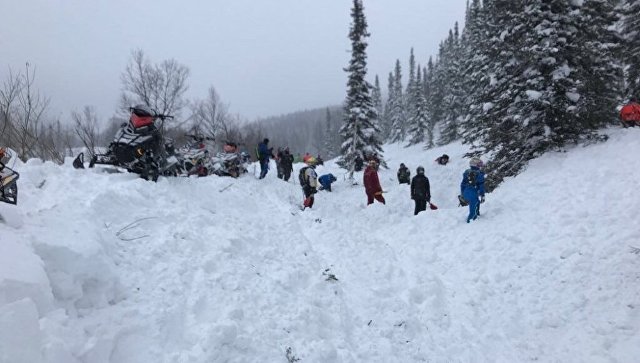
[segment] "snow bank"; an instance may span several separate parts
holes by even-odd
[[[318,176],[330,172],[339,177],[331,192],[318,192],[314,209],[301,212],[302,194],[297,182],[297,164],[289,184],[275,178],[275,164],[264,181],[249,175],[237,180],[219,177],[162,179],[154,184],[128,175],[31,162],[21,168],[21,203],[14,208],[15,225],[0,224],[0,281],[20,281],[17,285],[0,285],[0,362],[93,363],[252,361],[359,362],[464,361],[547,361],[632,362],[640,355],[640,292],[637,288],[640,259],[629,247],[640,247],[640,229],[634,218],[640,191],[632,187],[640,177],[640,130],[611,130],[609,142],[556,154],[550,153],[532,162],[528,169],[487,196],[478,221],[465,224],[466,210],[457,206],[461,175],[467,165],[464,145],[454,144],[426,151],[421,146],[385,145],[385,157],[391,169],[379,171],[387,203],[367,206],[359,172],[354,186],[332,162],[317,168]],[[414,216],[408,186],[398,184],[395,173],[402,162],[413,171],[423,165],[432,184],[432,201],[441,208]],[[452,157],[448,166],[438,166],[433,160],[445,152]],[[14,336],[9,329],[18,322],[26,327]]]

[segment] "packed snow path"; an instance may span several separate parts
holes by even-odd
[[[0,362],[94,363],[99,362],[287,362],[299,358],[301,362],[544,361],[635,362],[640,354],[640,255],[632,253],[631,246],[640,247],[640,223],[635,217],[640,199],[640,130],[613,130],[610,142],[543,156],[518,177],[507,182],[488,197],[479,220],[466,225],[466,210],[457,206],[460,177],[466,165],[464,146],[454,145],[429,151],[389,144],[384,152],[391,169],[380,174],[388,205],[367,205],[362,185],[352,186],[335,166],[318,167],[318,175],[332,171],[339,179],[332,193],[320,192],[313,210],[298,211],[302,196],[299,186],[276,179],[273,169],[264,181],[250,175],[236,180],[225,178],[163,179],[153,184],[126,174],[109,174],[33,162],[21,167],[20,205],[0,207],[7,222],[0,227]],[[397,184],[395,172],[402,161],[413,170],[423,164],[431,181],[433,200],[441,209],[414,216],[408,186]],[[445,151],[453,161],[443,168],[432,161]]]

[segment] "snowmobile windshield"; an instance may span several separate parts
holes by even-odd
[[[132,112],[131,117],[131,122],[135,128],[139,128],[149,126],[153,124],[153,117],[151,116],[139,116]]]

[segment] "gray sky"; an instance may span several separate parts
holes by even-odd
[[[342,103],[346,92],[346,74],[342,69],[347,66],[350,55],[350,44],[347,38],[352,0],[24,0],[0,0],[0,82],[6,78],[8,67],[22,71],[27,60],[37,69],[36,80],[39,90],[51,98],[51,114],[66,118],[72,110],[79,110],[85,105],[94,105],[103,119],[114,114],[120,92],[120,75],[128,62],[132,49],[141,48],[155,63],[171,57],[190,68],[188,98],[205,97],[208,86],[213,85],[233,112],[250,119]],[[424,64],[429,56],[437,52],[438,45],[456,21],[463,22],[466,0],[364,0],[369,33],[368,64],[370,82],[378,73],[384,93],[389,73],[398,57],[406,68],[410,47],[414,46],[417,61]]]

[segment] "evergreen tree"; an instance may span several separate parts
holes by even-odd
[[[390,97],[390,120],[391,126],[390,141],[395,142],[404,141],[406,136],[406,128],[405,105],[402,84],[401,68],[399,60],[396,60],[396,63],[394,71],[394,78],[393,93]]]
[[[372,99],[373,105],[380,120],[380,127],[382,136],[383,136],[382,132],[384,123],[384,108],[382,99],[382,95],[379,80],[378,75],[375,76],[374,86],[372,90]],[[381,137],[382,140],[385,137]]]
[[[406,122],[409,122],[409,120],[415,112],[415,108],[417,103],[416,86],[417,81],[416,72],[416,65],[413,46],[410,51],[408,80],[404,100],[405,102],[404,107],[406,116]],[[408,124],[406,128],[410,127]]]
[[[445,87],[444,91],[443,106],[442,110],[443,114],[443,123],[439,143],[441,145],[450,143],[461,137],[458,128],[465,103],[463,97],[464,97],[462,81],[462,67],[460,62],[461,56],[459,31],[457,22],[455,23],[454,32],[450,31],[448,39],[445,45],[444,53],[441,60],[441,69]]]
[[[408,133],[410,136],[410,140],[409,145],[412,145],[425,142],[427,140],[432,138],[427,135],[430,131],[428,126],[428,112],[427,103],[421,83],[417,81],[422,79],[421,70],[418,66],[417,70],[416,82],[414,82],[414,88],[412,91],[416,101],[415,107],[413,109],[413,114],[410,119]]]
[[[324,137],[323,146],[326,159],[330,159],[336,156],[336,151],[334,145],[335,136],[332,124],[331,114],[329,108],[326,109]]]
[[[623,8],[624,14],[623,31],[626,42],[625,52],[624,56],[627,67],[626,78],[626,95],[631,96],[640,97],[640,15],[640,0],[626,0]]]
[[[390,72],[388,76],[387,97],[384,109],[384,114],[381,125],[383,138],[382,139],[387,141],[391,141],[392,137],[392,112],[395,98],[394,89],[394,79],[393,72]]]
[[[573,66],[580,80],[577,94],[573,96],[578,98],[578,117],[582,126],[591,129],[603,126],[608,123],[617,122],[617,117],[616,107],[623,93],[622,51],[619,33],[615,30],[615,26],[619,21],[619,16],[614,5],[611,0],[586,0],[579,10],[572,13],[575,18],[574,22],[577,26],[577,52],[572,58]]]
[[[369,153],[377,153],[382,160],[382,150],[379,135],[380,131],[377,114],[370,95],[371,86],[365,79],[367,70],[366,65],[366,50],[367,44],[366,39],[369,35],[363,7],[362,0],[353,0],[353,6],[351,10],[352,21],[349,34],[352,46],[352,55],[349,65],[345,70],[348,74],[347,93],[344,108],[344,123],[340,130],[343,141],[341,148],[341,157],[338,164],[350,171],[350,178],[353,178],[354,162],[357,156]]]

